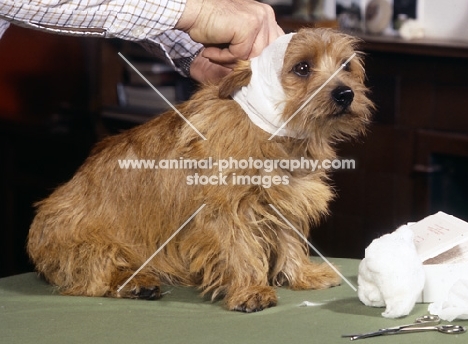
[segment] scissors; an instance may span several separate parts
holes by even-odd
[[[465,327],[457,325],[440,325],[440,317],[433,315],[426,315],[416,319],[414,323],[410,324],[387,328],[381,329],[377,331],[362,334],[342,335],[342,337],[348,337],[352,340],[362,339],[367,338],[384,335],[391,335],[396,334],[416,332],[431,331],[437,331],[446,334],[458,334],[466,332]]]

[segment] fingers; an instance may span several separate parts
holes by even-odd
[[[279,36],[284,35],[284,31],[275,23],[276,28],[268,31],[268,35],[262,35],[261,30],[258,35],[251,40],[247,40],[242,42],[236,43],[232,42],[228,47],[220,48],[211,46],[204,49],[203,56],[207,58],[212,62],[224,65],[230,68],[240,59],[243,60],[249,59],[259,55],[263,49],[279,37]]]
[[[229,73],[231,69],[221,65],[212,63],[212,62],[203,56],[204,51],[195,58],[190,67],[190,76],[197,81],[203,83],[211,82],[216,83]]]
[[[225,43],[229,45],[224,48],[213,46],[207,47],[202,55],[213,62],[230,67],[239,59],[245,60],[259,55],[263,49],[278,37],[284,34],[283,30],[277,25],[275,15],[271,6],[256,1],[248,0],[205,0],[204,4],[195,22],[188,31],[193,40],[205,44],[221,44]]]
[[[258,56],[266,46],[270,44],[280,36],[285,34],[284,32],[275,22],[273,28],[269,27],[260,29],[255,36],[247,37],[242,40],[242,38],[237,37],[240,41],[238,42],[233,40],[227,47],[222,48],[213,46],[207,47],[204,51],[203,56],[209,59],[213,62],[227,66],[231,68],[239,59],[244,60]],[[269,25],[266,22],[265,25]]]
[[[280,28],[276,22],[276,18],[275,18],[273,10],[269,6],[268,9],[271,9],[271,12],[265,21],[262,22],[262,26],[257,34],[254,41],[253,40],[252,48],[248,56],[250,58],[258,56],[264,48],[270,44],[280,36],[284,35],[284,31]]]
[[[216,63],[224,66],[228,68],[233,68],[238,59],[228,48],[206,47],[201,55],[213,63]]]

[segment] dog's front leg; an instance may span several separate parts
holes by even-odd
[[[300,239],[295,236],[285,234],[282,238],[283,247],[287,247],[286,258],[281,269],[282,272],[287,278],[290,288],[296,290],[323,289],[339,285],[341,281],[340,276],[326,263],[318,263],[310,261],[309,257],[303,243]]]
[[[224,270],[221,287],[225,296],[224,300],[227,308],[231,310],[246,312],[256,312],[277,305],[277,299],[276,293],[273,287],[268,284],[268,262],[263,251],[257,251],[244,242],[241,241],[226,247],[227,253],[219,262],[219,267]]]
[[[228,309],[247,313],[260,311],[269,307],[275,306],[277,302],[276,292],[269,284],[268,278],[269,266],[269,260],[267,254],[268,248],[264,247],[263,237],[254,235],[256,229],[252,228],[237,228],[233,233],[237,232],[232,239],[232,241],[226,249],[228,256],[226,262],[226,278],[225,283],[226,289],[225,302]]]
[[[255,312],[276,305],[277,297],[274,288],[269,285],[268,278],[269,264],[267,254],[260,237],[255,235],[253,228],[234,226],[231,219],[222,219],[223,215],[217,215],[215,221],[213,218],[201,220],[200,218],[195,230],[186,237],[180,247],[190,258],[190,273],[194,282],[200,286],[204,294],[211,293],[212,297],[224,296],[224,300],[228,309],[245,312]]]
[[[259,248],[260,244],[250,246],[242,240],[229,248],[229,256],[226,262],[226,269],[227,273],[225,283],[226,292],[225,297],[225,302],[228,309],[250,313],[259,311],[277,305],[277,298],[275,290],[268,284],[268,274],[269,266],[268,261],[263,250]]]
[[[250,313],[251,312],[255,312],[277,305],[277,297],[273,288],[267,285],[263,286],[257,285],[258,286],[253,285],[251,286],[241,286],[234,288],[226,294],[225,301],[228,309]]]

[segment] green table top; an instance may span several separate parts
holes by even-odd
[[[402,319],[386,319],[381,316],[382,308],[365,307],[359,300],[356,293],[345,282],[340,286],[326,290],[314,291],[292,291],[286,288],[277,288],[279,299],[277,306],[258,313],[247,314],[227,311],[221,301],[214,302],[201,298],[194,288],[165,287],[164,291],[169,291],[162,299],[157,301],[62,296],[57,294],[52,287],[36,277],[34,272],[0,279],[0,343],[197,343],[348,343],[349,339],[341,338],[341,334],[366,332],[412,322],[414,318],[427,313],[427,304],[417,304],[409,316]],[[363,339],[361,343],[467,343],[468,334],[451,335],[434,332],[425,332]],[[331,259],[352,283],[357,287],[357,272],[359,261],[350,259]],[[320,305],[306,307],[298,306],[304,301],[310,301]],[[467,326],[468,321],[460,321],[456,324]]]

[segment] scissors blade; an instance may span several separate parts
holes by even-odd
[[[395,334],[392,332],[397,332],[400,330],[390,329],[382,329],[377,331],[359,334],[356,334],[342,335],[343,338],[350,338],[351,341],[355,340],[367,338],[375,337],[388,334]]]
[[[389,331],[400,330],[405,328],[409,328],[425,326],[434,326],[440,324],[441,321],[439,317],[431,317],[433,318],[429,318],[422,320],[416,321],[415,323],[403,325],[392,327],[380,329],[380,330],[385,331]]]
[[[367,338],[384,335],[391,335],[409,333],[415,332],[436,331],[446,334],[461,334],[466,332],[466,328],[462,326],[458,325],[443,325],[429,326],[424,324],[420,324],[420,326],[409,326],[399,329],[386,329],[378,331],[362,334],[351,336],[346,336],[353,340],[362,339]]]

